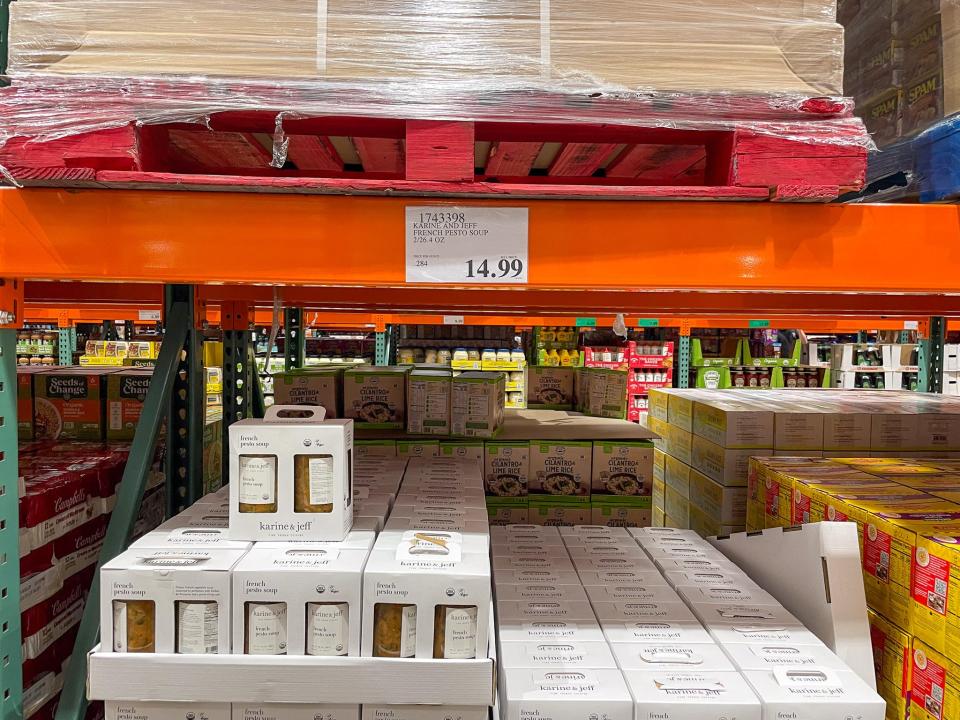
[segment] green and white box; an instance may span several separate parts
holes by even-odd
[[[498,372],[489,372],[469,371],[456,376],[452,381],[451,431],[453,435],[480,438],[492,438],[497,434],[503,422],[505,391],[505,374]]]
[[[359,428],[403,429],[405,425],[406,393],[406,380],[409,369],[400,367],[383,367],[361,366],[347,370],[344,374],[344,413],[347,418],[352,418]]]
[[[420,370],[414,369],[407,377],[407,431],[413,434],[450,435],[451,399],[451,386],[452,376],[450,372],[441,370]]]

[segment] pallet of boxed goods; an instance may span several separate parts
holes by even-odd
[[[356,459],[352,475],[339,461],[351,454],[350,421],[284,417],[282,407],[270,418],[238,426],[233,444],[237,456],[230,466],[232,494],[225,487],[148,534],[103,567],[101,577],[102,644],[89,655],[89,696],[105,700],[107,717],[116,720],[134,712],[163,718],[181,710],[215,717],[232,712],[248,716],[314,717],[317,712],[346,719],[381,716],[424,718],[456,711],[463,719],[486,719],[494,698],[494,662],[489,648],[492,619],[489,544],[481,465],[478,459],[370,457]],[[297,505],[298,462],[287,453],[309,453],[307,503]],[[345,491],[352,497],[352,520],[345,534],[337,517]],[[245,513],[257,523],[236,521]]]
[[[863,184],[869,138],[842,93],[843,30],[835,21],[835,0],[765,2],[734,0],[723,2],[551,2],[504,0],[421,7],[403,0],[282,4],[264,27],[260,7],[248,0],[232,0],[214,11],[186,1],[50,3],[26,0],[12,9],[9,73],[13,83],[0,97],[7,123],[0,163],[19,184],[296,192],[551,197],[826,200]]]
[[[872,688],[873,666],[865,662],[866,680],[757,583],[765,580],[761,574],[749,575],[724,554],[691,531],[662,528],[631,529],[588,526],[554,528],[517,525],[492,529],[493,580],[497,615],[499,707],[502,720],[530,717],[579,717],[581,713],[601,712],[612,720],[660,717],[702,719],[792,717],[883,719],[885,704]],[[862,626],[847,630],[869,648],[865,609],[861,599]],[[804,561],[820,562],[819,554],[806,547]],[[766,538],[756,538],[754,544],[766,547]],[[794,578],[802,594],[803,576]]]

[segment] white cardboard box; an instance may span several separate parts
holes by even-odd
[[[539,542],[558,542],[562,543],[561,534],[558,528],[534,525],[530,524],[512,524],[514,525],[500,526],[491,529],[491,538],[495,541],[500,539],[509,540],[521,539],[524,540],[535,540]]]
[[[823,668],[780,668],[771,672],[746,672],[745,677],[761,700],[767,717],[776,718],[796,718],[800,720],[828,720],[852,718],[859,720],[884,720],[886,703],[854,673],[830,670]]]
[[[554,558],[569,559],[569,555],[566,548],[561,545],[552,544],[543,544],[535,542],[519,542],[509,543],[499,542],[492,545],[492,553],[493,557],[528,556],[528,555]]]
[[[441,642],[446,658],[461,659],[485,656],[488,644],[490,616],[487,610],[491,600],[490,558],[487,554],[465,552],[464,536],[456,532],[407,531],[398,542],[396,536],[381,534],[364,570],[363,590],[362,653],[365,657],[376,655],[395,657],[434,657],[435,642]],[[377,648],[375,641],[395,620],[402,621],[396,647],[392,644]],[[443,622],[443,628],[436,627],[435,618]]]
[[[616,571],[632,570],[639,571],[651,571],[655,569],[651,561],[637,557],[593,557],[589,558],[575,558],[573,563],[578,573],[587,572]]]
[[[746,574],[739,571],[731,572],[677,571],[666,573],[666,579],[672,587],[687,586],[716,587],[722,586],[743,588],[748,587],[758,587]]]
[[[635,670],[658,671],[684,670],[705,672],[734,671],[735,669],[720,646],[708,643],[614,643],[611,647],[619,667],[625,671]]]
[[[531,643],[548,642],[562,642],[566,643],[585,642],[604,642],[604,634],[595,617],[572,620],[552,620],[548,621],[536,620],[525,621],[517,619],[508,619],[498,616],[498,634],[501,645],[511,642]]]
[[[515,585],[497,584],[495,592],[497,601],[548,601],[571,602],[590,602],[583,587],[578,584],[574,585],[560,585],[545,583]]]
[[[500,645],[499,661],[500,667],[505,669],[520,668],[570,669],[585,668],[594,668],[617,669],[617,664],[607,642],[549,642],[527,643],[505,642]]]
[[[380,705],[367,703],[362,706],[362,720],[488,720],[489,708],[485,706],[429,705]]]
[[[753,671],[766,672],[781,668],[817,667],[843,671],[849,671],[848,666],[826,647],[818,645],[800,645],[769,643],[762,644],[729,644],[724,647],[725,652],[736,667],[741,671]]]
[[[571,560],[559,556],[515,555],[498,555],[493,558],[493,567],[496,574],[502,570],[519,569],[537,569],[550,571],[569,572],[575,569]]]
[[[620,671],[613,669],[535,669],[516,668],[504,669],[501,675],[501,693],[500,702],[504,720],[523,720],[534,717],[544,720],[589,720],[600,717],[606,720],[634,720],[632,699]]]
[[[263,420],[249,419],[239,421],[230,426],[230,510],[229,537],[235,540],[275,540],[322,541],[343,539],[351,527],[352,511],[351,461],[353,444],[353,424],[351,420],[322,420],[322,406],[271,406]],[[284,412],[301,413],[313,411],[318,419],[286,418]],[[271,507],[273,511],[244,510]]]
[[[101,597],[100,620],[104,641],[103,650],[118,652],[145,652],[129,645],[131,637],[148,647],[149,631],[139,639],[134,629],[128,632],[129,622],[149,627],[151,612],[153,616],[153,652],[201,654],[230,652],[231,570],[247,551],[210,548],[128,549],[102,567],[101,574]]]
[[[104,707],[106,720],[184,720],[184,718],[192,718],[196,720],[231,720],[231,703],[168,702],[112,701],[106,701]]]
[[[212,547],[239,550],[249,550],[252,546],[251,542],[228,539],[226,528],[181,528],[170,530],[156,530],[147,533],[130,545],[130,549],[149,548],[190,547]]]
[[[675,643],[686,644],[702,644],[715,645],[714,641],[699,622],[695,619],[677,620],[665,620],[653,622],[629,620],[601,620],[602,633],[610,643],[644,643],[667,644]]]
[[[588,597],[592,603],[627,602],[653,603],[676,602],[681,600],[673,589],[666,585],[620,584],[612,585],[589,585],[584,588]]]
[[[620,527],[612,527],[600,525],[578,525],[578,526],[559,528],[559,534],[566,540],[572,538],[584,537],[593,540],[604,537],[622,540],[628,540],[631,536],[629,529]]]
[[[601,622],[609,620],[628,622],[657,623],[661,622],[682,621],[696,622],[694,615],[688,607],[678,599],[674,601],[653,602],[633,601],[607,602],[593,602],[593,609],[597,617]]]
[[[632,569],[601,571],[584,571],[579,574],[580,580],[584,586],[590,586],[603,585],[611,588],[620,585],[634,586],[641,585],[648,587],[656,586],[669,587],[668,581],[655,568],[638,570]]]
[[[319,720],[360,720],[360,705],[305,704],[289,703],[268,703],[262,704],[240,703],[232,703],[232,720]]]
[[[234,654],[283,655],[359,656],[360,652],[361,582],[363,567],[372,546],[370,538],[365,548],[348,548],[336,543],[277,543],[268,548],[259,544],[243,558],[233,571],[233,650]]]
[[[780,603],[771,595],[758,587],[733,586],[721,585],[684,585],[676,587],[676,591],[688,605],[694,608],[700,605],[731,605],[744,606],[748,605],[780,607]]]
[[[497,599],[497,618],[502,627],[520,623],[536,622],[569,621],[578,622],[586,620],[591,620],[596,617],[590,603],[582,601],[578,602],[561,600],[515,601]]]
[[[658,720],[665,717],[671,720],[726,720],[731,717],[740,720],[760,720],[763,716],[760,703],[743,677],[735,671],[666,671],[628,671],[624,674],[636,703],[636,720]],[[771,715],[770,718],[786,718],[790,716]]]
[[[511,585],[546,584],[564,586],[572,585],[581,586],[581,580],[573,568],[566,570],[558,570],[554,568],[499,568],[494,566],[493,580],[496,586]]]

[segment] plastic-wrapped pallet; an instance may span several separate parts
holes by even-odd
[[[11,7],[9,72],[16,90],[7,94],[6,134],[47,139],[145,121],[149,123],[188,121],[231,109],[325,115],[559,122],[620,122],[637,126],[715,129],[741,127],[785,138],[869,147],[870,142],[842,95],[844,38],[833,0],[638,0],[634,1],[440,0],[290,0],[265,8],[252,0],[199,3],[188,0],[21,0]]]

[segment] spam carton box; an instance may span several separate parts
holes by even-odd
[[[939,534],[919,538],[913,558],[912,577],[912,629],[918,639],[935,650],[955,658],[960,657],[960,536],[954,535]]]
[[[868,616],[878,692],[887,703],[886,720],[903,720],[907,718],[908,702],[911,684],[911,657],[913,640],[912,636],[873,611],[868,611]]]
[[[960,717],[960,667],[955,658],[949,658],[926,645],[921,641],[915,640],[912,652],[911,675],[910,708],[909,716],[911,720],[952,720]]]

